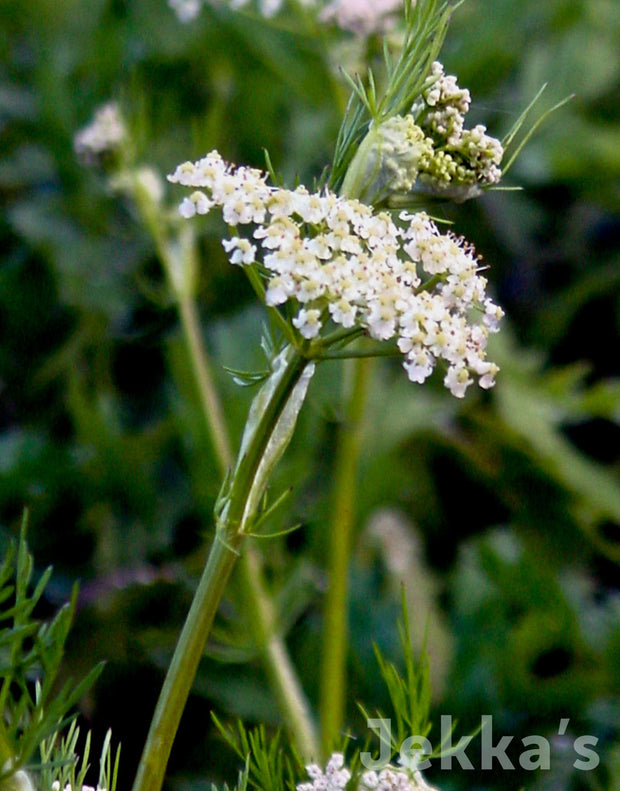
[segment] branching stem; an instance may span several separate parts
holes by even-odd
[[[340,428],[334,472],[334,496],[329,528],[328,567],[329,584],[324,607],[323,640],[320,702],[322,751],[325,758],[336,746],[342,734],[345,712],[346,688],[346,671],[348,636],[348,572],[355,518],[355,494],[363,424],[362,420],[372,368],[372,359],[358,359],[350,363],[353,369],[353,380],[346,413]]]

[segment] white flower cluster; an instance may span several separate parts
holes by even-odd
[[[328,0],[298,0],[304,6],[318,8],[320,21],[332,23],[340,28],[354,33],[359,36],[366,36],[387,31],[394,21],[396,14],[402,10],[402,0]],[[168,0],[169,5],[182,23],[188,23],[196,19],[204,2],[212,6],[227,5],[232,11],[253,6],[263,17],[270,18],[281,12],[285,4],[285,0]]]
[[[457,84],[456,77],[452,75],[446,75],[442,64],[437,61],[432,64],[430,77],[434,81],[423,93],[423,101],[420,105],[420,109],[426,108],[423,119],[424,127],[444,140],[449,145],[458,146],[464,127],[464,118],[469,110],[471,101],[469,89],[461,89]]]
[[[197,162],[181,164],[168,179],[196,190],[182,201],[179,211],[185,219],[220,207],[224,221],[233,229],[233,235],[222,242],[232,264],[251,265],[258,260],[267,272],[266,304],[273,307],[293,300],[298,308],[293,324],[305,339],[315,339],[328,319],[345,328],[360,327],[376,340],[395,339],[404,357],[403,365],[411,381],[422,383],[432,372],[438,360],[443,360],[448,368],[443,382],[454,395],[462,398],[475,375],[482,388],[492,387],[498,367],[485,359],[488,334],[496,331],[503,312],[485,293],[486,279],[479,274],[479,262],[470,246],[451,234],[441,234],[427,214],[401,212],[396,223],[388,212],[375,213],[370,206],[328,192],[310,193],[302,186],[292,191],[267,185],[265,174],[253,168],[229,166],[215,150]],[[243,235],[239,226],[251,226]]]
[[[112,101],[100,107],[96,112],[92,122],[83,128],[75,135],[74,146],[76,153],[87,162],[96,161],[101,155],[119,148],[127,138],[127,131],[117,104]]]
[[[397,13],[402,11],[402,0],[331,0],[323,9],[319,18],[324,21],[332,22],[341,29],[350,31],[360,36],[366,36],[378,33],[382,33],[389,29],[393,23]]]
[[[435,791],[434,787],[428,784],[419,770],[407,771],[388,766],[377,772],[373,770],[364,772],[359,780],[357,791]],[[324,772],[317,764],[306,765],[306,770],[311,781],[297,784],[296,791],[343,791],[351,779],[351,774],[348,769],[344,768],[344,756],[340,753],[333,753],[329,759]]]
[[[501,175],[500,167],[503,155],[503,150],[500,141],[486,134],[486,127],[477,124],[471,131],[464,128],[465,117],[470,107],[471,99],[469,91],[458,86],[455,76],[446,75],[442,63],[436,62],[432,65],[430,77],[434,80],[411,110],[423,131],[433,139],[437,150],[431,167],[421,178],[441,186],[456,183],[461,185],[472,184],[491,185],[499,182]]]
[[[350,780],[351,774],[345,767],[343,770],[344,760],[344,756],[340,753],[334,753],[328,761],[324,772],[317,764],[311,764],[306,766],[306,770],[312,782],[299,783],[296,787],[297,791],[342,791]]]
[[[91,786],[82,785],[80,791],[105,791],[107,790],[98,786],[95,788]],[[61,791],[61,788],[59,781],[54,781],[52,784],[52,791]],[[62,790],[63,791],[73,791],[71,784],[67,783]]]
[[[410,773],[388,766],[377,773],[376,771],[367,771],[362,776],[358,787],[358,791],[435,791],[433,787],[429,785],[423,777],[420,771],[416,770]]]
[[[251,0],[168,0],[168,4],[174,10],[180,22],[185,23],[193,21],[198,15],[204,2],[212,6],[228,5],[231,10],[236,10],[255,5]],[[263,16],[267,18],[271,18],[280,12],[284,4],[284,0],[256,0],[257,11]],[[315,0],[301,0],[303,5],[313,5]]]

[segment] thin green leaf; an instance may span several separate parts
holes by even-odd
[[[565,105],[574,98],[574,94],[565,98],[546,111],[534,122],[509,158],[507,163],[501,167],[504,175],[507,173],[524,147],[545,120],[553,113]],[[541,95],[545,87],[543,86],[534,99],[521,115],[513,128],[514,132],[509,133],[509,142],[505,145],[510,145],[514,139],[514,137],[522,125],[528,112]]]
[[[227,366],[223,366],[223,369],[232,376],[234,383],[241,387],[250,387],[263,382],[269,377],[270,373],[269,371],[244,371],[239,369],[235,369]]]

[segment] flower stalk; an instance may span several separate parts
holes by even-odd
[[[283,637],[279,632],[276,615],[272,601],[264,585],[260,554],[251,542],[246,542],[238,560],[238,570],[241,579],[248,622],[253,632],[253,639],[259,651],[273,693],[288,729],[301,755],[308,761],[316,756],[318,751],[309,704],[288,653]],[[184,339],[190,356],[192,371],[196,379],[204,415],[212,440],[221,474],[225,476],[233,464],[233,458],[220,400],[213,381],[209,359],[200,334],[196,306],[193,298],[181,298],[179,304]]]
[[[219,528],[180,636],[159,697],[132,791],[159,791],[162,786],[171,749],[204,649],[206,640],[209,634],[226,585],[236,561],[243,536],[236,530],[227,531],[226,538],[222,537],[222,532]]]
[[[355,510],[356,482],[360,456],[364,412],[373,366],[373,359],[358,359],[350,361],[353,377],[345,418],[340,426],[333,477],[334,481],[333,503],[330,517],[329,544],[327,554],[327,569],[329,584],[324,605],[321,686],[320,692],[321,742],[323,757],[328,756],[339,740],[344,722],[346,694],[346,674],[348,635],[348,569],[355,523]]]
[[[159,791],[162,785],[170,752],[213,622],[231,572],[239,556],[243,541],[249,531],[270,472],[287,445],[304,398],[313,366],[292,347],[287,347],[278,357],[274,372],[264,385],[253,403],[236,466],[230,478],[225,483],[216,508],[216,535],[189,612],[176,647],[156,708],[144,751],[132,791]]]
[[[289,730],[301,754],[308,760],[317,755],[318,748],[308,704],[281,636],[278,632],[274,608],[262,581],[261,561],[256,549],[247,542],[242,555],[240,549],[244,530],[233,526],[237,519],[234,504],[228,503],[227,519],[219,525],[215,540],[164,684],[136,781],[136,787],[152,788],[161,767],[161,749],[155,749],[162,739],[171,745],[227,580],[238,559],[249,622],[275,696]],[[179,314],[183,338],[198,392],[202,411],[213,445],[216,461],[224,479],[228,476],[234,461],[221,402],[214,382],[209,358],[202,339],[195,295],[197,262],[193,236],[183,227],[174,242],[165,233],[159,215],[159,208],[151,190],[145,189],[141,179],[133,178],[132,193],[144,222],[153,237],[166,273],[169,290],[175,299]],[[252,477],[251,453],[243,465],[240,457],[237,469],[243,482],[236,488],[232,479],[231,486],[243,499],[243,486],[248,485],[247,496],[252,490],[261,492],[266,482],[264,474],[261,481],[251,486],[248,479]],[[288,442],[286,432],[282,433],[277,407],[273,414],[275,431],[280,425],[280,444]],[[274,456],[282,452],[276,439],[266,443]],[[252,506],[240,511],[249,519],[258,499],[255,494]],[[294,363],[293,381],[300,370]],[[295,383],[291,381],[291,392],[295,392]],[[277,387],[272,394],[279,396]]]

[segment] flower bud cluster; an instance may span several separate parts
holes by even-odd
[[[444,68],[440,62],[436,61],[431,66],[431,74],[432,84],[422,93],[422,101],[414,108],[423,112],[423,127],[436,138],[444,140],[448,146],[458,146],[464,127],[464,118],[470,108],[471,98],[468,89],[461,89],[457,84],[455,76],[445,74]]]
[[[488,186],[499,182],[501,175],[500,167],[503,155],[503,149],[499,140],[487,135],[485,126],[479,124],[469,131],[464,128],[465,117],[470,107],[471,100],[469,90],[458,87],[455,76],[446,75],[442,63],[434,62],[431,71],[432,84],[423,92],[421,99],[412,107],[412,112],[425,134],[432,139],[436,152],[427,171],[421,177],[421,181],[437,186],[462,185],[477,185]]]
[[[232,264],[262,264],[266,277],[265,304],[276,307],[288,302],[297,307],[292,322],[304,339],[316,339],[328,320],[344,328],[362,328],[373,340],[395,340],[410,380],[421,384],[431,374],[440,359],[448,368],[443,382],[454,395],[461,398],[476,376],[481,387],[492,387],[498,367],[485,359],[488,334],[496,331],[503,313],[485,293],[486,279],[479,274],[479,262],[470,246],[452,234],[441,234],[427,214],[401,212],[395,221],[388,212],[375,213],[370,206],[326,192],[311,193],[302,186],[293,191],[269,186],[263,173],[253,168],[229,166],[215,150],[197,162],[181,164],[168,179],[196,190],[182,201],[179,211],[186,219],[218,208],[234,233],[222,243]]]
[[[358,151],[355,163],[351,171],[355,179],[354,191],[363,197],[372,196],[373,201],[379,201],[388,195],[396,193],[407,193],[413,189],[420,173],[429,171],[432,167],[434,152],[433,142],[415,122],[412,115],[401,116],[396,115],[377,125],[372,126]]]
[[[393,115],[379,121],[374,120],[350,163],[344,184],[345,190],[373,203],[394,199],[398,201],[412,191],[436,194],[459,201],[478,196],[483,189],[500,181],[503,150],[500,141],[488,135],[484,126],[478,125],[471,129],[465,129],[465,118],[470,106],[470,91],[458,87],[455,76],[445,75],[443,67],[438,61],[432,65],[428,85],[406,115]]]

